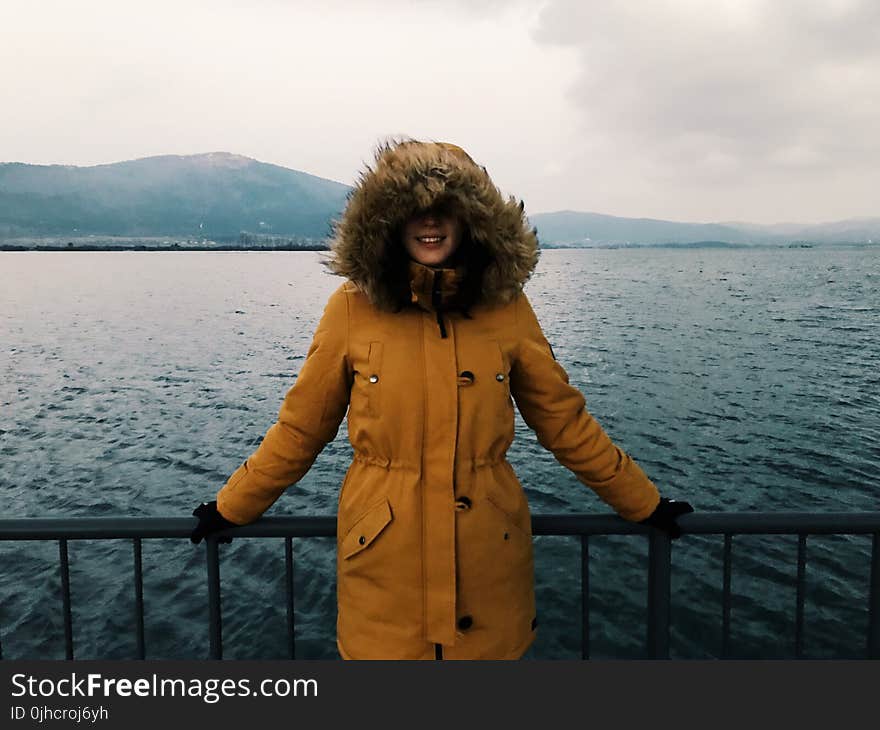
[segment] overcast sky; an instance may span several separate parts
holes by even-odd
[[[486,167],[501,190],[525,201],[527,214],[566,209],[626,216],[696,221],[811,222],[880,215],[880,3],[876,0],[628,0],[469,1],[219,0],[0,0],[0,161],[92,165],[154,155],[228,151],[351,184],[382,136],[397,134],[456,142]]]

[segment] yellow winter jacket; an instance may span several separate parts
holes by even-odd
[[[554,356],[522,286],[537,262],[537,239],[515,200],[504,201],[483,168],[444,145],[405,143],[379,151],[376,170],[356,187],[341,221],[337,222],[329,266],[347,278],[328,299],[305,362],[261,444],[216,495],[220,514],[240,525],[262,516],[287,487],[301,479],[346,416],[354,457],[341,484],[337,521],[337,644],[342,657],[357,659],[500,659],[519,658],[535,638],[536,622],[530,513],[525,494],[505,455],[514,437],[514,403],[542,445],[620,515],[635,522],[651,514],[659,502],[658,491],[639,466],[614,444],[585,408],[585,401]],[[467,313],[433,306],[435,288],[443,292],[440,302],[453,301],[462,272],[407,263],[411,305],[395,310],[394,296],[377,265],[390,234],[413,208],[456,193],[460,213],[469,224],[473,245],[483,245],[496,257],[485,272],[482,298]],[[375,229],[379,212],[387,223],[384,245]],[[412,203],[421,186],[431,194]]]

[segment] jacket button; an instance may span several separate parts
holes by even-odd
[[[468,380],[472,383],[475,381],[475,377],[472,371],[466,370],[461,372],[459,377],[464,378]]]
[[[472,504],[470,499],[465,496],[457,498],[455,506],[457,510],[466,510],[470,508]]]
[[[379,379],[378,375],[374,374],[369,377],[369,382],[374,384],[378,382],[380,380]]]
[[[496,380],[500,382],[503,382],[505,378],[504,374],[500,373],[499,373],[495,375],[496,379]]]
[[[464,631],[468,629],[472,626],[473,621],[471,615],[467,615],[460,617],[457,623],[458,628]]]
[[[360,536],[358,541],[360,545],[366,544],[365,543],[365,536],[361,535],[363,536]]]

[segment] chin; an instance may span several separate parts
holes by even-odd
[[[427,253],[420,252],[413,257],[416,261],[424,265],[434,266],[438,266],[449,259],[450,256],[448,252],[442,251],[438,251]]]

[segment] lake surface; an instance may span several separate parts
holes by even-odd
[[[880,247],[702,250],[545,250],[527,291],[559,361],[605,430],[640,463],[665,496],[689,500],[698,511],[876,511],[880,481]],[[0,499],[4,517],[121,516],[185,516],[215,493],[268,429],[303,360],[327,297],[341,281],[323,272],[315,252],[0,253]],[[731,623],[735,657],[793,657],[797,537],[739,536],[734,538]],[[809,537],[805,619],[807,657],[860,657],[866,642],[870,536]],[[286,650],[282,540],[239,540],[222,547],[224,657],[283,658]],[[208,653],[204,549],[181,539],[144,542],[147,658],[204,658]],[[111,540],[70,542],[75,650],[78,658],[128,658],[135,654],[130,542]],[[5,658],[64,658],[57,543],[0,543],[0,635]],[[639,536],[591,539],[591,650],[596,658],[640,658],[644,647],[647,541]],[[707,658],[721,654],[722,537],[686,536],[673,545],[672,657]],[[568,659],[580,657],[579,544],[573,537],[536,537],[536,583],[540,627],[528,659]],[[335,541],[297,540],[297,649],[299,658],[335,658]],[[517,437],[508,455],[536,513],[607,513],[607,507],[546,451],[517,415]],[[351,452],[344,423],[304,479],[286,492],[267,514],[332,514]]]

